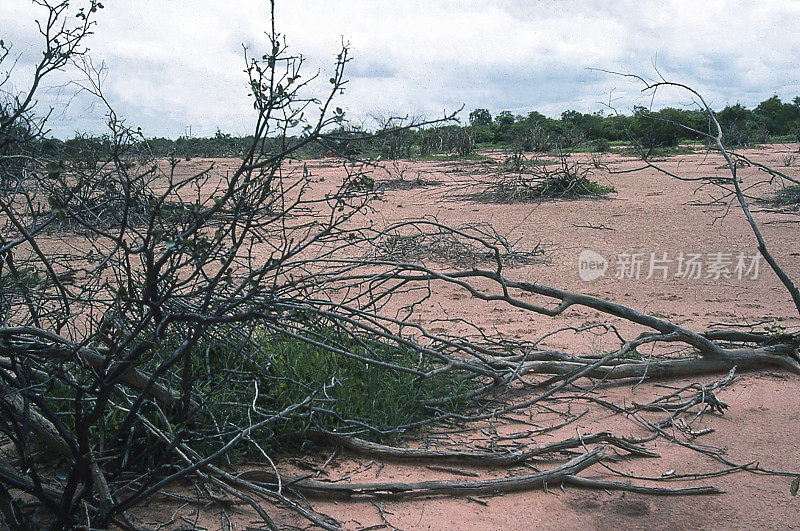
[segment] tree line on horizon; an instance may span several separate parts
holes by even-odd
[[[631,114],[583,113],[573,110],[564,111],[559,118],[550,118],[534,110],[525,115],[518,115],[506,110],[494,116],[485,108],[473,109],[464,122],[419,129],[403,127],[403,120],[394,118],[386,120],[379,136],[359,126],[343,125],[328,133],[328,149],[318,143],[304,147],[298,154],[306,159],[334,155],[351,157],[368,156],[388,159],[407,158],[422,158],[438,155],[468,156],[480,148],[503,147],[521,151],[544,152],[560,149],[584,149],[594,151],[609,151],[613,144],[630,145],[652,153],[654,149],[674,148],[682,143],[702,141],[702,135],[694,131],[709,132],[708,118],[701,111],[668,107],[655,111],[638,105]],[[750,109],[740,104],[728,105],[716,114],[725,134],[728,146],[744,147],[776,141],[800,142],[800,95],[790,103],[783,102],[777,94]],[[218,130],[212,137],[142,138],[139,147],[151,156],[180,158],[205,157],[238,157],[252,142],[252,136],[234,136]],[[64,141],[52,137],[41,141],[43,155],[56,158],[88,160],[93,153],[100,159],[113,148],[108,137],[76,133],[74,138]],[[301,135],[262,140],[267,150],[283,150],[286,142],[301,142]]]

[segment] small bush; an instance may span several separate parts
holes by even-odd
[[[474,382],[463,374],[452,371],[428,378],[419,375],[438,366],[430,358],[413,347],[388,343],[324,322],[319,317],[294,314],[297,324],[289,327],[293,333],[272,333],[267,330],[255,331],[232,342],[230,338],[205,339],[204,344],[196,349],[191,370],[195,376],[194,395],[201,397],[202,411],[195,415],[195,436],[202,435],[197,444],[206,445],[211,453],[226,441],[225,433],[236,426],[247,425],[280,412],[314,394],[312,402],[298,414],[266,426],[250,436],[265,450],[284,451],[308,428],[363,431],[362,437],[369,439],[385,439],[386,435],[402,431],[399,427],[432,418],[436,412],[425,405],[429,402],[461,395],[473,388]],[[165,385],[180,388],[180,372],[177,368],[173,374],[165,376]],[[252,454],[253,448],[244,442],[232,459]],[[449,406],[455,408],[462,404],[450,402]]]
[[[276,380],[266,399],[273,403],[273,409],[287,406],[306,397],[310,391],[317,391],[319,407],[330,412],[318,412],[315,418],[299,419],[301,425],[287,423],[285,435],[290,435],[300,428],[317,424],[330,429],[354,428],[354,421],[372,426],[380,430],[392,430],[396,427],[415,423],[431,417],[433,412],[424,405],[429,401],[460,394],[470,388],[469,382],[452,374],[429,378],[421,378],[415,374],[378,366],[294,338],[284,337],[271,340],[265,345],[265,351],[271,355],[271,376]],[[400,347],[362,338],[324,327],[319,334],[329,347],[338,348],[357,356],[420,371],[429,371],[434,365],[414,349]]]
[[[537,247],[530,251],[519,250],[505,238],[498,234],[492,226],[487,224],[459,227],[460,234],[449,230],[435,229],[430,231],[407,234],[396,232],[391,233],[379,240],[376,248],[368,258],[396,262],[434,262],[446,264],[452,267],[475,267],[481,264],[490,263],[496,259],[495,251],[482,242],[493,245],[499,249],[503,264],[510,267],[532,263],[540,260],[545,251]],[[467,234],[475,239],[466,237],[462,234]]]
[[[450,371],[429,377],[422,374],[439,366],[430,357],[412,346],[393,344],[327,323],[318,318],[297,313],[293,333],[273,333],[263,329],[246,334],[232,329],[228,337],[204,338],[192,352],[189,366],[175,366],[157,380],[160,385],[179,390],[186,374],[191,374],[194,405],[187,412],[182,406],[160,407],[148,399],[141,407],[139,418],[160,429],[167,429],[166,421],[188,414],[191,429],[180,435],[182,441],[209,456],[224,446],[241,427],[252,426],[312,397],[311,401],[292,414],[254,430],[223,456],[229,465],[258,456],[257,446],[270,453],[287,451],[306,441],[302,433],[311,428],[359,432],[361,437],[373,440],[386,440],[401,433],[406,426],[434,418],[438,412],[457,409],[465,405],[458,398],[475,388],[476,382],[459,371]],[[105,455],[117,461],[117,467],[145,471],[156,466],[169,456],[169,450],[140,421],[130,425],[126,440],[107,439],[104,444]],[[77,377],[69,385],[59,381],[48,382],[47,400],[66,424],[73,415],[76,391],[91,380]],[[112,408],[93,429],[97,437],[114,433],[123,425],[126,408]],[[160,346],[141,369],[149,374],[163,364],[179,344],[178,340],[167,340]],[[112,398],[113,403],[129,407],[131,398],[119,389]],[[435,401],[436,409],[427,405]]]
[[[603,138],[599,138],[591,141],[592,150],[596,152],[603,153],[610,152],[611,148],[611,144],[607,139]]]
[[[522,172],[501,175],[499,179],[489,185],[482,191],[470,195],[467,197],[480,202],[505,203],[535,201],[547,199],[566,199],[590,196],[598,196],[614,192],[613,187],[600,184],[591,179],[592,167],[578,162],[572,163],[567,162],[566,156],[562,154],[559,167],[551,169],[545,164],[531,169],[526,172]]]
[[[795,185],[791,186],[788,186],[776,192],[773,202],[776,206],[793,206],[800,205],[800,185]]]
[[[418,176],[412,179],[389,179],[376,181],[375,189],[378,191],[387,191],[408,190],[440,185],[441,181],[425,179],[418,175]]]

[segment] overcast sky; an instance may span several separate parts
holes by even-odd
[[[315,86],[322,94],[343,38],[349,43],[353,60],[349,67],[349,89],[337,102],[353,120],[391,113],[436,116],[465,104],[464,118],[474,107],[525,114],[534,109],[553,117],[568,109],[594,113],[611,100],[620,111],[628,112],[632,105],[646,103],[633,82],[588,68],[596,68],[655,76],[655,67],[667,78],[697,87],[715,107],[738,102],[751,107],[775,93],[787,102],[800,93],[800,0],[715,1],[623,0],[459,1],[451,0],[277,0],[277,24],[292,50],[307,57],[308,76],[320,69],[322,82]],[[252,107],[248,99],[242,44],[257,53],[265,51],[269,9],[266,0],[105,0],[106,8],[99,13],[94,34],[87,41],[94,61],[106,64],[105,93],[119,115],[130,124],[140,125],[147,136],[180,137],[190,125],[194,136],[212,135],[218,129],[235,134],[248,134],[252,121]],[[33,62],[40,56],[42,40],[33,21],[43,13],[28,0],[0,0],[0,38],[14,45],[12,56],[19,59],[12,79],[17,90],[25,86]],[[104,120],[102,109],[53,80],[39,96],[39,112],[55,107],[50,125],[53,136],[70,137],[76,132],[102,133]],[[689,97],[665,93],[654,106],[690,104]]]

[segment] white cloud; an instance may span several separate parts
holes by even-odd
[[[622,110],[640,101],[637,86],[587,67],[654,75],[653,64],[666,76],[698,87],[715,106],[740,101],[750,107],[776,92],[787,100],[800,93],[796,64],[800,46],[800,35],[791,24],[800,18],[800,2],[775,0],[746,1],[624,0],[609,2],[594,0],[487,1],[353,0],[336,2],[278,0],[278,30],[285,34],[291,49],[307,57],[308,74],[322,68],[322,90],[342,39],[349,42],[354,59],[349,68],[351,82],[338,103],[356,118],[382,112],[439,114],[445,109],[486,107],[495,112],[506,109],[521,113],[535,108],[551,116],[569,108],[586,112],[598,110],[612,92]],[[267,1],[257,0],[143,0],[127,3],[109,1],[89,42],[95,60],[103,60],[108,68],[106,92],[120,114],[150,135],[178,136],[191,124],[195,134],[212,134],[217,127],[238,134],[247,133],[251,118],[241,45],[263,51],[269,22]],[[36,10],[28,0],[4,0],[0,6],[0,37],[15,43],[15,52],[22,53],[15,83],[24,87],[26,69],[37,57]],[[68,110],[54,115],[53,132],[63,137],[78,128],[96,133],[102,131],[102,115],[82,97],[73,100]],[[42,105],[68,102],[63,89],[58,100],[54,90],[42,96]],[[687,97],[665,98],[660,104],[686,103]]]

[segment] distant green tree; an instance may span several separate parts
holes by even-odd
[[[737,102],[736,104],[727,106],[722,110],[716,114],[719,122],[724,132],[726,140],[730,146],[747,146],[762,142],[768,141],[769,133],[766,128],[761,117]]]
[[[480,108],[472,111],[469,116],[470,125],[475,142],[487,142],[493,140],[492,128],[492,117],[489,110]]]
[[[777,95],[773,96],[762,102],[754,109],[754,113],[762,119],[769,133],[774,135],[787,134],[790,130],[794,122],[800,119],[800,108],[796,105],[786,103],[782,103],[780,99]]]
[[[509,126],[515,122],[514,114],[507,110],[503,110],[497,115],[495,119],[495,123],[501,127]]]
[[[482,109],[476,109],[471,112],[469,116],[469,120],[471,125],[478,127],[487,126],[491,125],[492,121],[492,117],[490,112],[486,109],[480,108]]]
[[[514,136],[512,129],[516,119],[513,113],[507,110],[502,111],[495,117],[493,125],[493,137],[495,142],[500,143],[512,143]]]
[[[531,123],[544,123],[549,120],[546,116],[542,114],[537,111],[533,110],[534,111],[530,111],[525,119],[526,122]]]
[[[640,144],[644,149],[652,149],[658,147],[671,147],[676,146],[682,141],[699,139],[699,135],[691,132],[687,127],[701,131],[707,130],[708,125],[701,112],[671,108],[665,108],[658,111],[652,111],[646,107],[636,106],[630,124],[630,132],[632,139]]]

